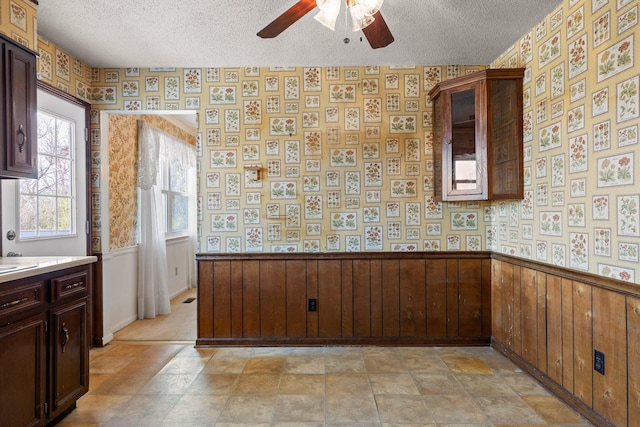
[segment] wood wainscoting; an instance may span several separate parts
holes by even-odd
[[[638,426],[640,418],[640,287],[625,282],[493,253],[492,274],[492,345],[523,368],[596,425],[611,426]],[[594,350],[604,353],[604,375],[594,370]]]
[[[490,345],[491,332],[491,252],[427,252],[423,253],[318,253],[272,254],[198,254],[198,329],[196,345],[482,345]],[[310,311],[310,300],[315,300],[317,311]]]

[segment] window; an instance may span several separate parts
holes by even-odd
[[[165,225],[165,233],[187,233],[189,226],[188,216],[189,206],[187,167],[180,159],[172,158],[161,157],[162,191],[167,221]]]
[[[19,180],[19,239],[34,239],[75,235],[76,231],[75,222],[74,155],[75,149],[74,123],[42,111],[38,111],[38,133],[37,150],[38,180],[24,179]]]
[[[138,242],[142,245],[150,244],[151,239],[155,243],[162,233],[164,238],[190,236],[195,236],[196,174],[195,147],[141,120],[138,120],[138,170],[137,179],[139,203],[138,216]]]

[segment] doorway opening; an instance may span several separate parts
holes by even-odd
[[[100,156],[102,178],[100,189],[100,211],[102,220],[99,243],[102,263],[102,314],[103,324],[99,346],[116,341],[163,341],[196,341],[196,302],[184,305],[182,301],[195,296],[195,290],[189,290],[189,264],[188,253],[189,235],[165,235],[167,267],[169,286],[168,294],[171,299],[171,315],[158,315],[152,319],[138,320],[138,263],[139,249],[136,238],[136,216],[137,212],[136,185],[137,172],[131,171],[137,163],[137,149],[137,137],[138,121],[143,120],[167,132],[171,132],[184,141],[194,144],[197,131],[197,114],[193,111],[121,111],[101,110],[100,115]]]

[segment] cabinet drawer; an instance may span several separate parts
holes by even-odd
[[[88,280],[86,271],[79,272],[55,278],[51,280],[52,290],[52,301],[53,301],[73,295],[77,296],[82,295],[87,293]]]
[[[5,324],[10,322],[13,316],[22,312],[39,307],[43,307],[45,302],[44,291],[44,282],[38,282],[21,285],[0,291],[0,324]]]

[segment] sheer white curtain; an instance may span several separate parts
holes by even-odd
[[[197,241],[196,232],[195,193],[196,189],[195,176],[196,164],[194,147],[142,121],[138,121],[138,173],[139,205],[138,292],[138,319],[154,318],[158,315],[171,313],[168,279],[165,234],[166,214],[161,185],[161,159],[181,159],[187,170],[189,193],[189,225],[190,259],[188,286],[193,288],[197,280],[195,276],[195,253]]]
[[[195,255],[197,246],[197,213],[196,194],[197,190],[196,173],[196,161],[195,146],[189,144],[169,134],[159,131],[164,137],[164,144],[161,145],[160,157],[169,160],[177,160],[184,166],[187,179],[187,191],[189,200],[187,216],[188,216],[188,227],[187,231],[189,238],[189,267],[187,271],[187,286],[190,288],[195,288],[197,284],[197,279]]]

